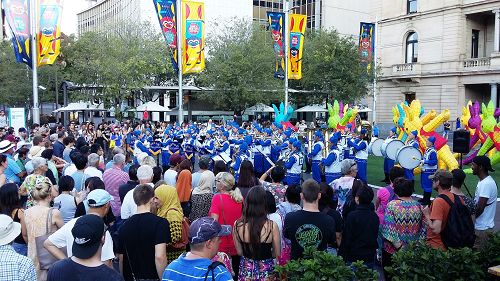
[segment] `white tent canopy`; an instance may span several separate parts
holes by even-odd
[[[314,104],[316,105],[311,105],[305,106],[301,108],[296,110],[295,112],[327,112],[326,106],[322,105]]]
[[[160,105],[154,102],[148,102],[146,103],[141,105],[134,109],[130,109],[127,111],[136,111],[141,112],[145,111],[156,112],[168,112],[172,111],[168,108]]]
[[[260,103],[253,106],[246,109],[245,108],[245,113],[249,114],[253,114],[256,112],[260,112],[273,113],[274,111],[274,109],[270,106],[265,105],[265,104]]]
[[[64,107],[58,109],[52,112],[68,112],[87,111],[107,111],[107,109],[105,109],[101,106],[97,107],[97,106],[87,102],[80,101],[80,102],[71,103]]]

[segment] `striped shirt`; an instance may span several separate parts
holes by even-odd
[[[103,174],[103,181],[105,185],[105,190],[114,198],[110,203],[112,212],[116,216],[120,216],[120,211],[121,203],[119,195],[119,187],[129,181],[129,175],[114,165],[113,167],[107,170]]]
[[[37,280],[35,268],[31,260],[27,257],[17,254],[14,250],[11,245],[2,245],[0,248],[0,280],[19,281],[35,281]]]
[[[221,281],[229,281],[233,280],[231,275],[223,265],[218,266],[214,269],[213,273],[214,279],[212,279],[212,273],[207,271],[209,266],[213,262],[210,260],[205,258],[195,259],[186,259],[186,252],[180,256],[180,257],[169,264],[164,273],[162,279],[164,281],[202,280]],[[208,272],[207,279],[205,278]]]

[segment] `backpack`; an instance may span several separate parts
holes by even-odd
[[[462,203],[461,198],[457,195],[454,194],[454,202],[452,202],[448,196],[442,194],[438,196],[446,201],[450,206],[446,227],[441,231],[441,238],[446,248],[458,248],[467,247],[472,248],[474,244],[475,240],[474,224],[473,223],[470,212],[466,205]]]
[[[216,268],[221,265],[225,267],[224,263],[218,261],[214,261],[208,266],[207,271],[204,278],[204,281],[206,281],[209,275],[210,272],[211,274],[212,279],[210,280],[215,280],[214,273],[215,268]]]
[[[188,234],[189,236],[189,227],[190,225],[189,220],[187,217],[183,217],[181,229],[181,237],[178,241],[167,246],[167,250],[169,249],[174,251],[179,250],[185,250],[187,245],[188,245],[189,241]],[[179,210],[172,208],[167,210],[167,212],[171,210],[175,210],[175,211],[179,212]]]

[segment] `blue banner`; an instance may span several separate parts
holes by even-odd
[[[176,0],[153,0],[157,13],[160,25],[168,47],[171,59],[171,61],[174,71],[178,71],[177,54],[177,46],[178,42],[177,33],[177,13]]]
[[[30,27],[29,4],[29,0],[3,0],[2,5],[5,11],[5,20],[11,31],[13,47],[17,63],[24,63],[31,67],[32,65],[32,58],[30,54]]]
[[[278,12],[267,12],[268,22],[274,44],[273,46],[276,56],[276,67],[274,77],[283,80],[285,77],[285,41],[284,35],[285,33],[285,14]]]

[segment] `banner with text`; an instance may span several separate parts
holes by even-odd
[[[183,1],[182,13],[183,17],[183,31],[182,33],[184,45],[182,50],[183,52],[183,59],[182,66],[183,74],[194,73],[198,73],[204,70],[205,66],[205,61],[204,46],[205,48],[204,33],[205,26],[204,17],[204,3],[189,1]]]
[[[359,47],[358,51],[361,63],[366,68],[368,73],[373,71],[373,60],[375,33],[375,23],[369,23],[361,22],[360,25]]]
[[[285,77],[285,71],[284,73],[285,65],[285,41],[284,37],[285,29],[285,14],[278,12],[269,12],[268,10],[267,14],[268,22],[274,44],[273,47],[275,52],[276,58],[276,67],[274,77],[283,80]]]
[[[177,13],[176,0],[152,0],[155,6],[162,32],[166,41],[168,48],[172,64],[174,71],[178,71],[178,62],[177,64],[178,57],[177,53],[178,49],[177,44]]]
[[[300,80],[302,77],[302,60],[303,54],[304,36],[306,25],[306,15],[296,14],[290,14],[290,34],[288,72],[288,78],[294,80]]]
[[[39,0],[39,27],[37,36],[38,50],[38,66],[46,65],[50,65],[54,63],[60,52],[61,36],[61,23],[63,4],[63,0]]]
[[[29,0],[3,0],[2,3],[5,13],[5,20],[11,31],[13,48],[17,63],[24,63],[31,67],[32,65],[32,59],[30,55],[30,28],[29,5]]]

